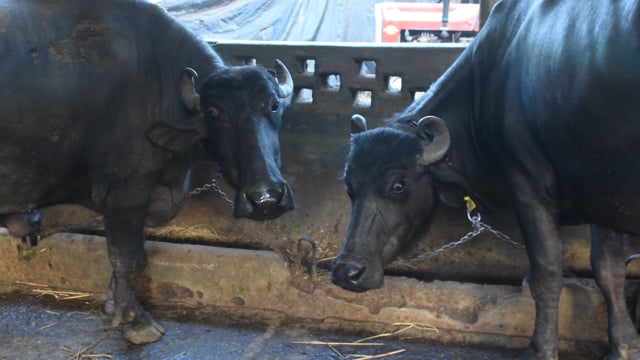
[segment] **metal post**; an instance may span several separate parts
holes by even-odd
[[[442,24],[440,36],[440,39],[448,39],[450,35],[448,32],[448,20],[449,8],[450,0],[443,0]]]
[[[498,0],[480,0],[480,15],[479,13],[480,21],[480,27],[483,27],[485,22],[489,16],[491,10],[496,2],[500,1]]]
[[[448,20],[449,8],[450,0],[443,0],[443,6],[442,25],[442,30],[444,30],[446,31],[448,27]]]

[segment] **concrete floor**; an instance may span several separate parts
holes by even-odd
[[[23,295],[0,295],[0,359],[76,359],[78,355],[64,349],[83,350],[84,360],[89,355],[94,355],[93,359],[165,359],[169,360],[190,359],[247,359],[264,360],[279,359],[283,360],[322,359],[353,359],[355,354],[378,355],[404,350],[400,354],[384,357],[391,360],[408,359],[475,359],[489,359],[493,360],[514,359],[518,353],[513,350],[482,349],[475,347],[457,347],[413,342],[397,338],[373,340],[384,345],[360,347],[348,346],[336,346],[335,351],[325,345],[311,345],[295,343],[309,341],[336,342],[352,342],[363,337],[359,336],[314,331],[301,324],[276,322],[269,324],[252,324],[246,320],[221,315],[215,320],[198,321],[193,314],[187,314],[177,309],[154,309],[153,313],[167,331],[161,341],[144,346],[132,345],[122,339],[118,331],[111,328],[109,322],[101,312],[98,304],[92,301],[66,301],[62,302]]]

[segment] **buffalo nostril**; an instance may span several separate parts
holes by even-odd
[[[264,189],[262,190],[256,191],[249,193],[249,198],[253,204],[259,207],[277,204],[280,200],[282,196],[282,191],[274,189]]]
[[[364,266],[350,265],[347,269],[346,274],[349,281],[353,284],[358,284],[360,280],[366,269],[366,267]]]
[[[32,225],[39,226],[42,224],[42,218],[39,212],[37,213],[32,214],[29,219],[29,223]]]
[[[234,208],[234,216],[238,218],[244,217],[256,220],[263,220],[274,219],[286,211],[294,208],[294,202],[288,184],[284,183],[277,183],[273,184],[258,186],[254,186],[249,189],[238,193],[236,202]]]

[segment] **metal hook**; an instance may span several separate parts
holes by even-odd
[[[628,257],[625,262],[625,266],[627,266],[633,261],[637,259],[640,259],[640,253],[638,254],[634,254]]]
[[[479,212],[474,216],[471,215],[471,211],[469,210],[467,210],[467,216],[470,222],[474,223],[473,224],[477,223],[481,221],[481,216]]]
[[[309,237],[303,236],[297,242],[297,248],[295,262],[295,271],[297,272],[301,267],[301,250],[302,242],[305,241],[309,243],[311,246],[312,255],[311,253],[312,260],[311,267],[309,270],[312,279],[315,278],[317,271],[317,255],[316,257],[317,247],[315,241]]]

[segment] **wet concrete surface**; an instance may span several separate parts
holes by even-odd
[[[40,298],[28,295],[0,295],[0,359],[18,359],[22,360],[39,359],[160,359],[175,360],[198,359],[253,359],[257,360],[340,359],[353,359],[357,355],[385,355],[397,350],[398,354],[381,357],[390,360],[409,359],[424,359],[499,360],[516,358],[519,352],[515,350],[489,349],[461,346],[447,346],[431,343],[417,343],[397,337],[379,339],[368,341],[385,344],[380,346],[335,346],[302,344],[299,342],[337,342],[350,343],[361,339],[366,335],[344,334],[314,330],[303,324],[292,321],[277,320],[252,324],[250,319],[219,313],[215,318],[198,319],[198,314],[177,309],[152,309],[153,316],[166,328],[166,335],[158,342],[142,346],[130,344],[122,338],[118,330],[112,328],[109,320],[101,311],[100,305],[93,301],[55,301],[46,296]]]

